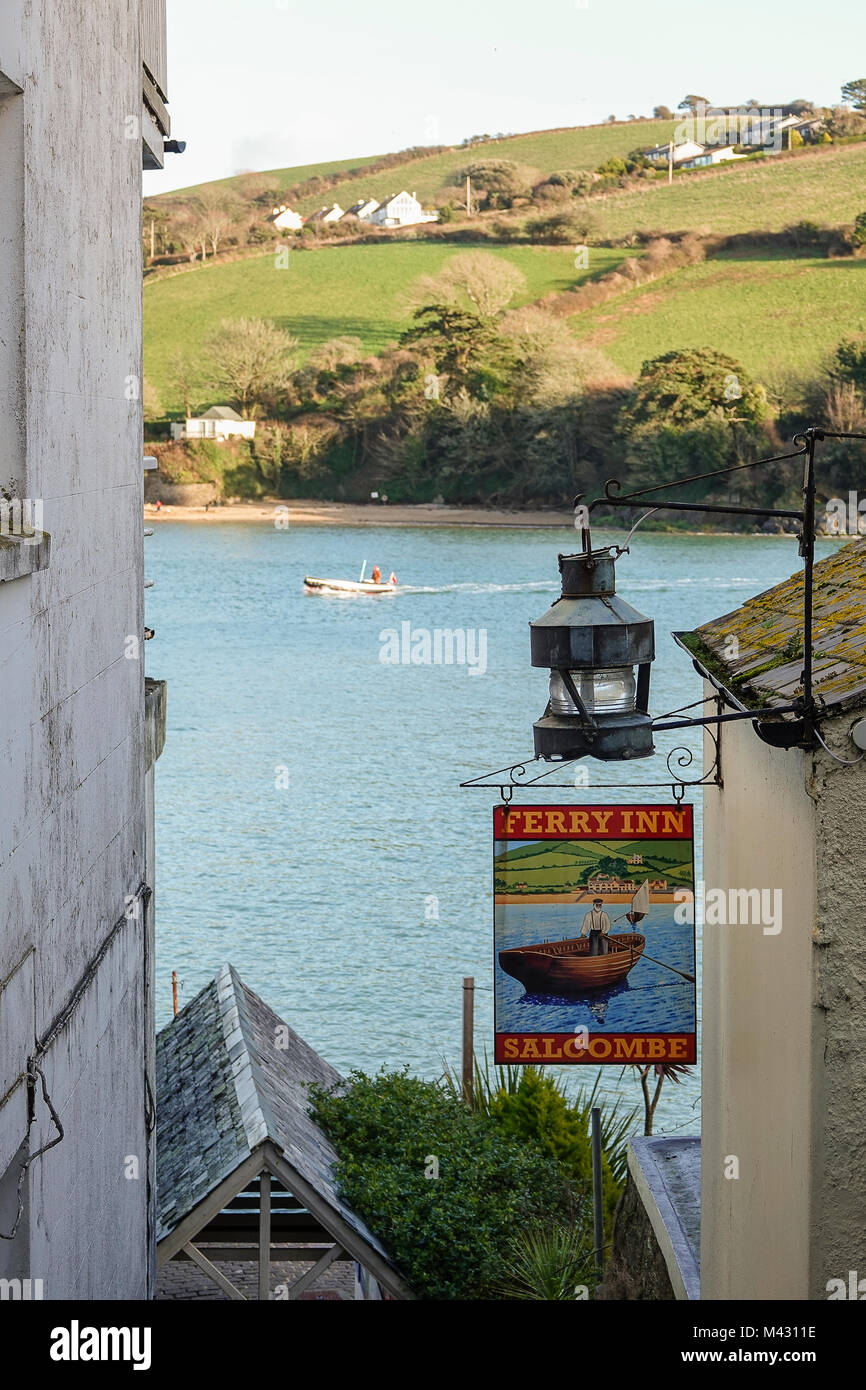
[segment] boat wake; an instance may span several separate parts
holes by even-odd
[[[557,582],[540,580],[511,583],[500,583],[473,581],[435,585],[420,585],[400,584],[396,592],[407,595],[458,593],[472,594],[519,593],[560,593],[561,585]],[[664,579],[639,581],[623,584],[623,592],[661,592],[689,587],[719,590],[732,590],[745,589],[753,591],[760,586],[759,581],[746,577],[709,576],[705,577],[683,577],[676,580]]]

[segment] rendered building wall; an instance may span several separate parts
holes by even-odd
[[[0,387],[9,479],[27,497],[40,500],[52,550],[48,569],[0,584],[0,1223],[8,1230],[13,1159],[27,1131],[25,1068],[35,1052],[65,1132],[62,1142],[32,1164],[24,1188],[27,1209],[15,1242],[0,1241],[0,1272],[43,1280],[45,1298],[139,1298],[147,1295],[148,1201],[145,1066],[147,1051],[145,912],[133,901],[146,881],[143,659],[130,654],[130,639],[143,638],[141,370],[140,130],[141,74],[138,4],[105,0],[59,5],[54,0],[3,0],[0,16],[0,239],[5,256],[0,281]],[[54,1134],[38,1085],[30,1151]]]

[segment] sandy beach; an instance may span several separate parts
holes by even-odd
[[[422,504],[361,504],[275,498],[240,502],[211,507],[166,505],[158,510],[154,503],[145,503],[144,512],[147,522],[193,522],[210,525],[225,523],[248,523],[287,526],[341,525],[350,526],[446,526],[573,529],[573,515],[569,512],[507,510]]]

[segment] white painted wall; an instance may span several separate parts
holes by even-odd
[[[807,1297],[810,1152],[809,1114],[812,934],[815,916],[815,809],[804,788],[804,753],[769,748],[746,722],[721,726],[723,787],[704,790],[703,875],[707,888],[782,888],[783,926],[778,935],[765,935],[761,925],[703,926],[702,971],[702,1124],[701,1299],[794,1299]],[[728,1157],[739,1159],[739,1178],[724,1176]]]
[[[782,889],[782,931],[766,935],[760,925],[703,926],[701,1299],[827,1299],[830,1279],[847,1281],[850,1269],[866,1275],[866,1173],[862,1155],[866,1126],[866,933],[863,928],[863,873],[866,862],[866,825],[862,811],[866,789],[866,762],[846,768],[825,754],[769,748],[746,721],[721,727],[723,788],[704,789],[704,877],[707,887]],[[856,716],[848,712],[823,721],[824,738],[844,759],[858,756],[847,734]],[[739,1159],[739,1178],[724,1176],[728,1157]]]
[[[142,110],[138,4],[105,0],[62,6],[51,0],[4,0],[0,13],[0,70],[18,84],[25,177],[8,142],[0,155],[0,240],[20,236],[20,266],[6,269],[0,282],[0,312],[17,303],[24,326],[24,370],[17,380],[8,358],[0,367],[0,388],[15,394],[22,421],[20,466],[26,495],[44,500],[44,527],[52,536],[50,567],[0,585],[0,1032],[5,1028],[5,1089],[0,1094],[0,1177],[24,1136],[22,1074],[36,1038],[43,1038],[118,922],[122,923],[70,1017],[40,1061],[65,1130],[64,1140],[31,1167],[26,1188],[30,1212],[15,1243],[0,1241],[0,1267],[24,1264],[27,1276],[43,1279],[46,1298],[135,1298],[146,1294],[145,970],[142,916],[124,919],[126,901],[146,879],[142,660],[124,659],[126,638],[142,635],[142,418],[135,388],[141,372],[140,137],[128,120]],[[43,1143],[51,1131],[40,1093],[30,1145]],[[123,1176],[127,1156],[139,1157],[140,1180]],[[0,143],[10,125],[0,110]]]

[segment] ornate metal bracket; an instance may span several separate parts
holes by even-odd
[[[459,785],[464,789],[487,788],[499,788],[502,801],[506,804],[511,801],[515,790],[527,790],[531,788],[581,790],[583,785],[574,777],[569,781],[551,780],[563,770],[581,764],[585,759],[564,760],[551,764],[538,756],[464,781]],[[688,768],[695,760],[695,753],[685,745],[677,746],[665,755],[665,764],[671,780],[647,782],[592,782],[592,789],[643,790],[669,788],[675,801],[682,801],[686,788],[710,785],[722,786],[720,750],[718,733],[707,722],[704,726],[712,741],[714,749],[713,761],[700,777],[690,778],[679,774],[674,770]],[[720,697],[711,697],[720,712],[722,702]],[[710,701],[700,700],[685,709]],[[535,772],[536,767],[547,770]]]

